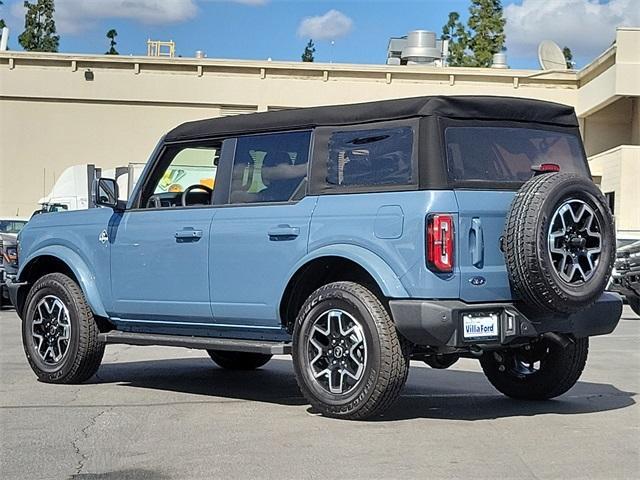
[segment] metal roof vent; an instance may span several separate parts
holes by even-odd
[[[508,69],[509,67],[507,63],[507,56],[505,52],[500,52],[493,55],[492,63],[491,68],[500,69]]]
[[[402,51],[402,59],[406,60],[407,64],[419,64],[432,63],[441,57],[441,51],[436,45],[436,35],[434,32],[422,30],[410,31],[407,37],[407,42],[405,47]]]

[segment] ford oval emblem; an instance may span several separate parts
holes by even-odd
[[[485,284],[486,283],[486,279],[484,277],[480,276],[475,276],[477,277],[472,277],[469,281],[472,285],[477,286],[481,286]]]

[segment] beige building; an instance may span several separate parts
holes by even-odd
[[[513,70],[386,65],[322,64],[316,63],[77,55],[15,52],[0,52],[0,215],[29,215],[37,206],[37,201],[51,190],[56,179],[67,166],[89,163],[105,168],[144,162],[163,133],[181,122],[209,117],[304,106],[334,104],[423,95],[454,94],[506,95],[554,101],[574,106],[580,119],[586,148],[594,175],[613,202],[619,231],[640,234],[640,28],[618,28],[615,44],[580,71]]]

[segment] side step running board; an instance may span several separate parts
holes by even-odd
[[[107,344],[123,344],[143,346],[167,346],[182,347],[194,349],[210,349],[230,351],[237,351],[277,355],[286,355],[291,354],[292,347],[290,342],[273,342],[257,340],[232,339],[222,338],[200,337],[172,335],[164,335],[137,333],[118,331],[114,330],[106,333],[99,334],[99,340]]]

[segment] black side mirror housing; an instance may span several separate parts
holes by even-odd
[[[100,206],[112,208],[114,210],[124,210],[123,202],[118,201],[119,195],[119,190],[118,185],[115,179],[105,178],[99,178],[96,183],[94,194],[95,196],[94,201],[96,206]]]

